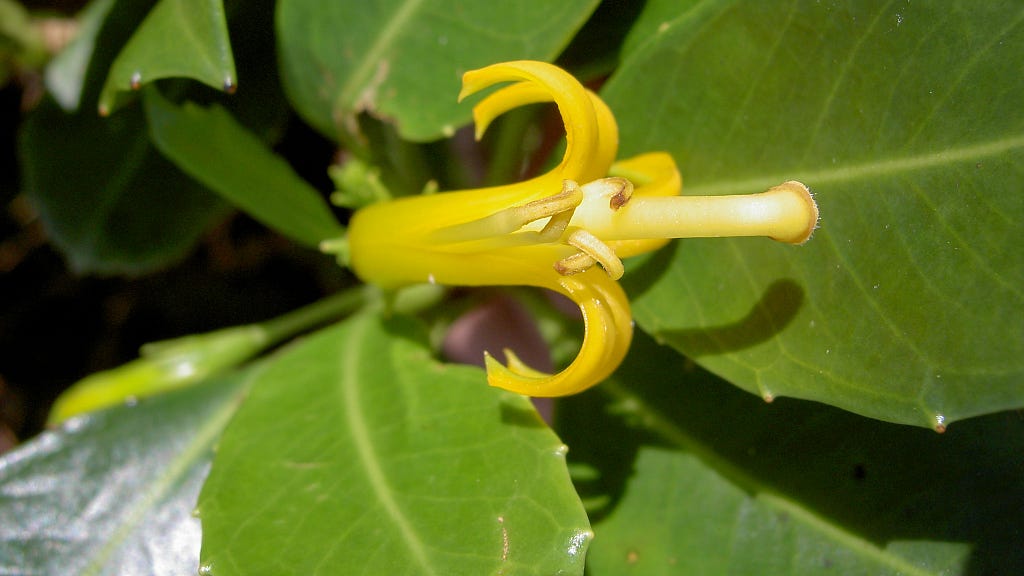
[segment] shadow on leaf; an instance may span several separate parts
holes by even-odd
[[[688,352],[688,356],[695,357],[732,352],[745,349],[767,341],[781,333],[797,314],[804,301],[804,289],[792,279],[782,279],[774,282],[767,288],[761,298],[743,318],[726,325],[692,329],[660,331],[656,336]]]
[[[590,393],[566,399],[559,406],[558,433],[570,447],[569,460],[596,470],[595,477],[577,485],[582,497],[596,499],[599,493],[607,504],[592,514],[598,544],[616,547],[653,533],[671,551],[677,538],[688,538],[672,530],[699,530],[707,518],[689,517],[702,502],[686,500],[688,492],[731,490],[745,495],[750,506],[761,506],[780,517],[789,515],[758,498],[762,493],[809,512],[830,528],[839,529],[911,563],[933,555],[924,565],[942,572],[974,575],[1024,572],[1019,513],[1024,505],[1024,417],[1017,411],[961,421],[941,435],[925,429],[881,422],[813,402],[783,398],[769,404],[704,371],[674,351],[639,333],[625,365],[607,382]],[[612,520],[637,479],[637,454],[649,447],[667,449],[681,458],[697,458],[704,475],[681,483],[677,477],[654,480],[679,498],[672,510],[661,509],[631,535],[622,531],[602,532],[602,519]],[[764,300],[793,302],[784,285]],[[820,552],[824,555],[851,552],[839,543]],[[659,498],[659,494],[632,494],[633,503]]]

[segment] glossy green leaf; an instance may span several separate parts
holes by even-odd
[[[184,256],[211,224],[225,215],[228,206],[172,166],[149,144],[141,108],[133,107],[105,120],[95,115],[95,102],[110,63],[149,7],[147,2],[121,0],[107,14],[100,3],[83,16],[88,20],[86,46],[74,46],[76,54],[56,61],[57,69],[47,71],[47,84],[62,84],[67,91],[56,95],[71,112],[65,112],[52,98],[45,98],[28,116],[20,129],[18,144],[23,178],[23,189],[38,210],[51,241],[62,250],[75,270],[93,273],[142,273]],[[102,21],[99,31],[90,29]]]
[[[663,149],[675,155],[690,194],[753,193],[792,178],[804,181],[815,193],[822,213],[821,228],[804,247],[783,246],[761,239],[686,241],[648,261],[629,283],[639,325],[736,385],[765,397],[794,396],[822,401],[874,418],[941,429],[954,420],[1024,406],[1024,252],[1019,247],[1024,218],[1024,115],[1019,112],[1024,96],[1024,10],[1018,3],[919,3],[778,1],[761,3],[701,2],[682,10],[674,2],[653,0],[634,29],[621,67],[603,91],[621,123],[623,153]]]
[[[192,176],[264,224],[308,246],[317,247],[322,240],[343,236],[343,230],[318,192],[296,174],[284,159],[276,155],[254,135],[236,121],[228,111],[216,105],[206,108],[187,103],[179,107],[163,98],[156,90],[147,90],[144,99],[146,113],[153,142],[163,154]]]
[[[364,313],[299,343],[278,358],[260,377],[221,441],[215,463],[200,498],[203,539],[202,563],[208,574],[581,574],[590,534],[588,522],[566,472],[564,446],[542,422],[526,398],[488,387],[479,368],[440,365],[430,358],[415,324],[399,319],[385,321]]]
[[[192,513],[211,460],[213,446],[233,412],[247,383],[243,375],[217,379],[188,389],[139,401],[136,406],[125,406],[72,419],[59,429],[47,432],[0,458],[0,574],[83,574],[139,576],[171,574],[196,574],[199,565],[200,525]]]
[[[285,0],[280,2],[276,19],[285,88],[299,113],[312,125],[331,138],[358,141],[357,114],[364,112],[396,122],[401,136],[414,140],[429,140],[454,133],[454,128],[470,120],[470,107],[456,103],[463,72],[497,62],[518,59],[551,59],[566,45],[596,5],[595,0],[575,0],[555,3],[532,0],[510,3],[461,3],[456,6],[442,0],[393,0],[369,3],[337,2],[330,0]]]
[[[237,84],[235,67],[222,0],[160,0],[134,34],[113,63],[99,98],[99,110],[105,115],[113,111],[117,104],[117,92],[139,89],[142,85],[162,78],[181,77],[195,79],[217,89],[232,92]]]
[[[193,246],[197,237],[226,213],[226,206],[219,199],[186,177],[152,147],[146,134],[142,110],[135,107],[105,120],[86,110],[67,115],[48,99],[33,112],[23,128],[20,143],[26,190],[39,212],[52,240],[68,257],[72,266],[81,272],[138,273],[154,269],[182,256]]]
[[[756,574],[760,576],[805,574],[926,575],[1016,574],[1024,570],[1024,549],[1019,546],[1020,511],[1024,505],[1024,422],[1018,414],[993,415],[961,423],[941,435],[929,430],[885,423],[807,401],[780,399],[770,404],[740,391],[640,334],[626,364],[609,383],[559,404],[558,430],[570,446],[570,468],[590,471],[577,482],[584,501],[590,502],[595,535],[588,557],[588,574],[594,576],[634,574]]]

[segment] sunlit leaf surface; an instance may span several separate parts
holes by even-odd
[[[204,570],[218,574],[581,574],[590,534],[588,522],[565,469],[565,447],[540,419],[526,398],[488,387],[481,369],[440,365],[430,358],[414,323],[361,315],[297,344],[257,378],[252,391],[220,443],[215,464],[200,499]]]
[[[441,0],[393,0],[364,3],[327,0],[289,0],[278,3],[277,25],[285,86],[295,106],[304,118],[324,134],[352,142],[358,135],[356,115],[363,112],[396,122],[400,133],[411,140],[428,140],[451,134],[457,126],[470,120],[470,106],[460,106],[456,100],[463,72],[507,59],[551,59],[567,44],[597,4],[594,0],[574,0],[555,3],[533,0],[504,3],[452,3]]]
[[[664,148],[678,158],[687,194],[755,193],[788,179],[801,179],[815,191],[822,213],[821,228],[804,247],[781,246],[762,239],[687,241],[651,260],[630,282],[639,325],[733,383],[766,398],[793,396],[823,401],[870,417],[942,429],[953,420],[1024,406],[1024,249],[1024,194],[1024,115],[1020,112],[1024,94],[1024,10],[1018,3],[916,3],[783,1],[767,3],[700,2],[683,11],[672,2],[653,1],[632,32],[623,64],[604,91],[621,124],[623,148],[629,153]]]
[[[184,390],[139,401],[136,406],[125,406],[74,418],[58,429],[44,434],[0,458],[0,574],[82,574],[138,576],[197,573],[200,544],[200,523],[192,514],[202,484],[208,472],[214,444],[234,410],[246,382],[242,375],[214,380]]]

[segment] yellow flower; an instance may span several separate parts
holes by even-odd
[[[501,82],[513,82],[486,97],[473,109],[478,138],[496,116],[521,105],[555,101],[566,129],[567,145],[561,164],[545,174],[517,184],[400,199],[372,205],[355,212],[349,227],[347,247],[352,270],[364,280],[389,289],[424,282],[463,286],[526,285],[548,288],[568,296],[580,306],[585,322],[585,338],[577,358],[564,371],[551,375],[532,370],[507,350],[507,366],[486,355],[487,378],[491,385],[532,396],[558,396],[576,393],[601,382],[618,367],[627,352],[633,332],[629,301],[617,281],[624,274],[620,258],[656,250],[672,238],[763,235],[789,243],[804,243],[817,224],[817,209],[805,185],[790,181],[761,194],[744,196],[682,197],[680,176],[672,158],[664,153],[649,153],[615,163],[619,131],[609,107],[568,73],[548,63],[516,60],[465,73],[459,100]]]

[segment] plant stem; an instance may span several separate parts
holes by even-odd
[[[367,286],[358,286],[329,296],[311,304],[270,320],[261,323],[267,335],[267,345],[271,346],[296,335],[354,312],[364,305],[369,299]]]

